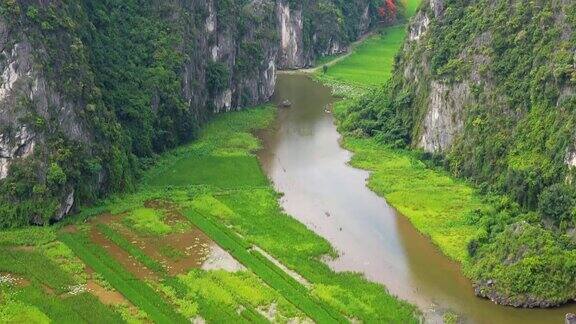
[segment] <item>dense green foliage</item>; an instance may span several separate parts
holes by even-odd
[[[175,9],[168,4],[134,1],[87,1],[84,5],[88,21],[82,28],[82,39],[88,48],[97,83],[102,92],[105,105],[113,108],[123,130],[131,141],[132,152],[139,157],[149,156],[154,152],[162,151],[192,137],[198,124],[191,109],[187,107],[181,94],[180,76],[185,54],[176,49],[183,37],[182,30],[163,17],[164,12]]]
[[[483,293],[489,295],[491,289],[501,292],[506,292],[506,303],[520,305],[532,303],[536,305],[547,306],[566,302],[574,297],[574,283],[576,279],[576,244],[565,239],[556,237],[550,232],[539,226],[521,222],[508,227],[496,235],[490,244],[481,245],[475,253],[475,258],[471,274],[474,279],[484,283],[490,280],[495,280],[497,287],[483,287]]]
[[[539,200],[538,210],[543,217],[553,222],[557,226],[563,229],[572,225],[573,217],[574,195],[574,191],[569,186],[559,183],[546,188],[540,195]]]
[[[507,1],[489,0],[470,2],[453,0],[444,2],[443,19],[432,19],[427,33],[417,42],[407,42],[395,61],[395,70],[388,82],[380,88],[372,89],[362,96],[346,101],[340,108],[340,130],[350,135],[371,136],[369,143],[351,147],[358,153],[360,164],[376,172],[370,187],[394,200],[388,184],[379,182],[388,178],[377,171],[387,163],[363,155],[374,145],[384,146],[379,151],[417,146],[424,129],[423,121],[429,107],[432,82],[441,83],[450,89],[463,83],[470,86],[470,102],[464,102],[450,118],[462,118],[462,128],[447,151],[415,154],[422,162],[432,168],[443,167],[454,175],[465,178],[480,189],[485,207],[477,209],[468,201],[453,217],[467,221],[476,234],[460,238],[468,245],[458,244],[456,254],[450,244],[436,241],[445,253],[464,262],[466,272],[479,286],[482,294],[506,304],[544,306],[565,302],[576,295],[573,259],[574,237],[570,236],[575,225],[573,171],[566,163],[573,146],[574,110],[576,106],[573,51],[576,41],[576,5],[546,1]],[[431,220],[419,223],[416,217],[415,226],[432,237],[450,227],[446,224],[436,229],[430,228]],[[414,221],[416,213],[403,207],[403,202],[391,202]],[[444,195],[439,195],[423,205],[432,205],[444,201]],[[420,12],[433,18],[434,14],[426,3]],[[423,206],[416,198],[414,205]],[[436,186],[432,180],[429,189]],[[449,201],[459,201],[457,196]]]

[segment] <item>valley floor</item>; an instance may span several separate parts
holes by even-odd
[[[0,238],[0,322],[58,323],[151,322],[168,323],[196,321],[221,322],[313,322],[325,323],[350,321],[416,323],[419,315],[414,307],[389,295],[381,285],[369,282],[356,274],[334,272],[320,259],[336,255],[329,243],[283,212],[278,203],[279,196],[270,185],[253,154],[260,144],[250,132],[267,125],[274,118],[274,109],[267,106],[220,116],[206,127],[200,139],[161,158],[157,166],[150,170],[136,193],[117,197],[52,227],[22,229],[3,232]]]

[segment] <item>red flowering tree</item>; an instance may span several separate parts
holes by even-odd
[[[395,0],[384,0],[382,5],[378,8],[378,14],[380,17],[382,22],[384,22],[388,24],[395,22],[397,15],[397,7],[394,1]]]

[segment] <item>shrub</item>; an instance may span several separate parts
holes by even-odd
[[[210,62],[206,69],[206,82],[209,93],[213,96],[225,90],[228,86],[230,76],[229,71],[226,65],[222,63],[218,62]]]
[[[540,194],[538,202],[538,210],[543,217],[553,221],[555,225],[559,225],[563,222],[572,221],[573,212],[575,200],[574,190],[570,187],[562,183],[558,183],[548,187]]]

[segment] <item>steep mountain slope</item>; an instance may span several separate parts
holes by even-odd
[[[396,60],[394,76],[386,86],[357,100],[349,109],[341,125],[341,129],[355,134],[372,136],[394,147],[410,147],[423,151],[422,158],[476,184],[488,197],[494,194],[491,210],[480,210],[469,218],[469,222],[483,231],[478,238],[469,242],[469,261],[465,266],[466,273],[475,280],[477,294],[488,297],[500,303],[518,306],[541,307],[562,303],[576,298],[576,248],[574,207],[575,189],[573,185],[576,105],[576,5],[573,1],[431,0],[424,3],[409,28],[409,39]]]
[[[292,1],[279,0],[173,1],[108,0],[104,1],[82,0],[59,1],[10,0],[2,2],[0,9],[0,74],[0,227],[18,226],[32,221],[40,224],[52,219],[60,219],[78,205],[89,202],[109,192],[132,188],[138,173],[156,154],[195,137],[197,127],[213,113],[253,105],[267,100],[273,94],[276,68],[295,68],[311,64],[317,56],[337,53],[371,27],[377,14],[372,0],[341,1],[318,0]]]

